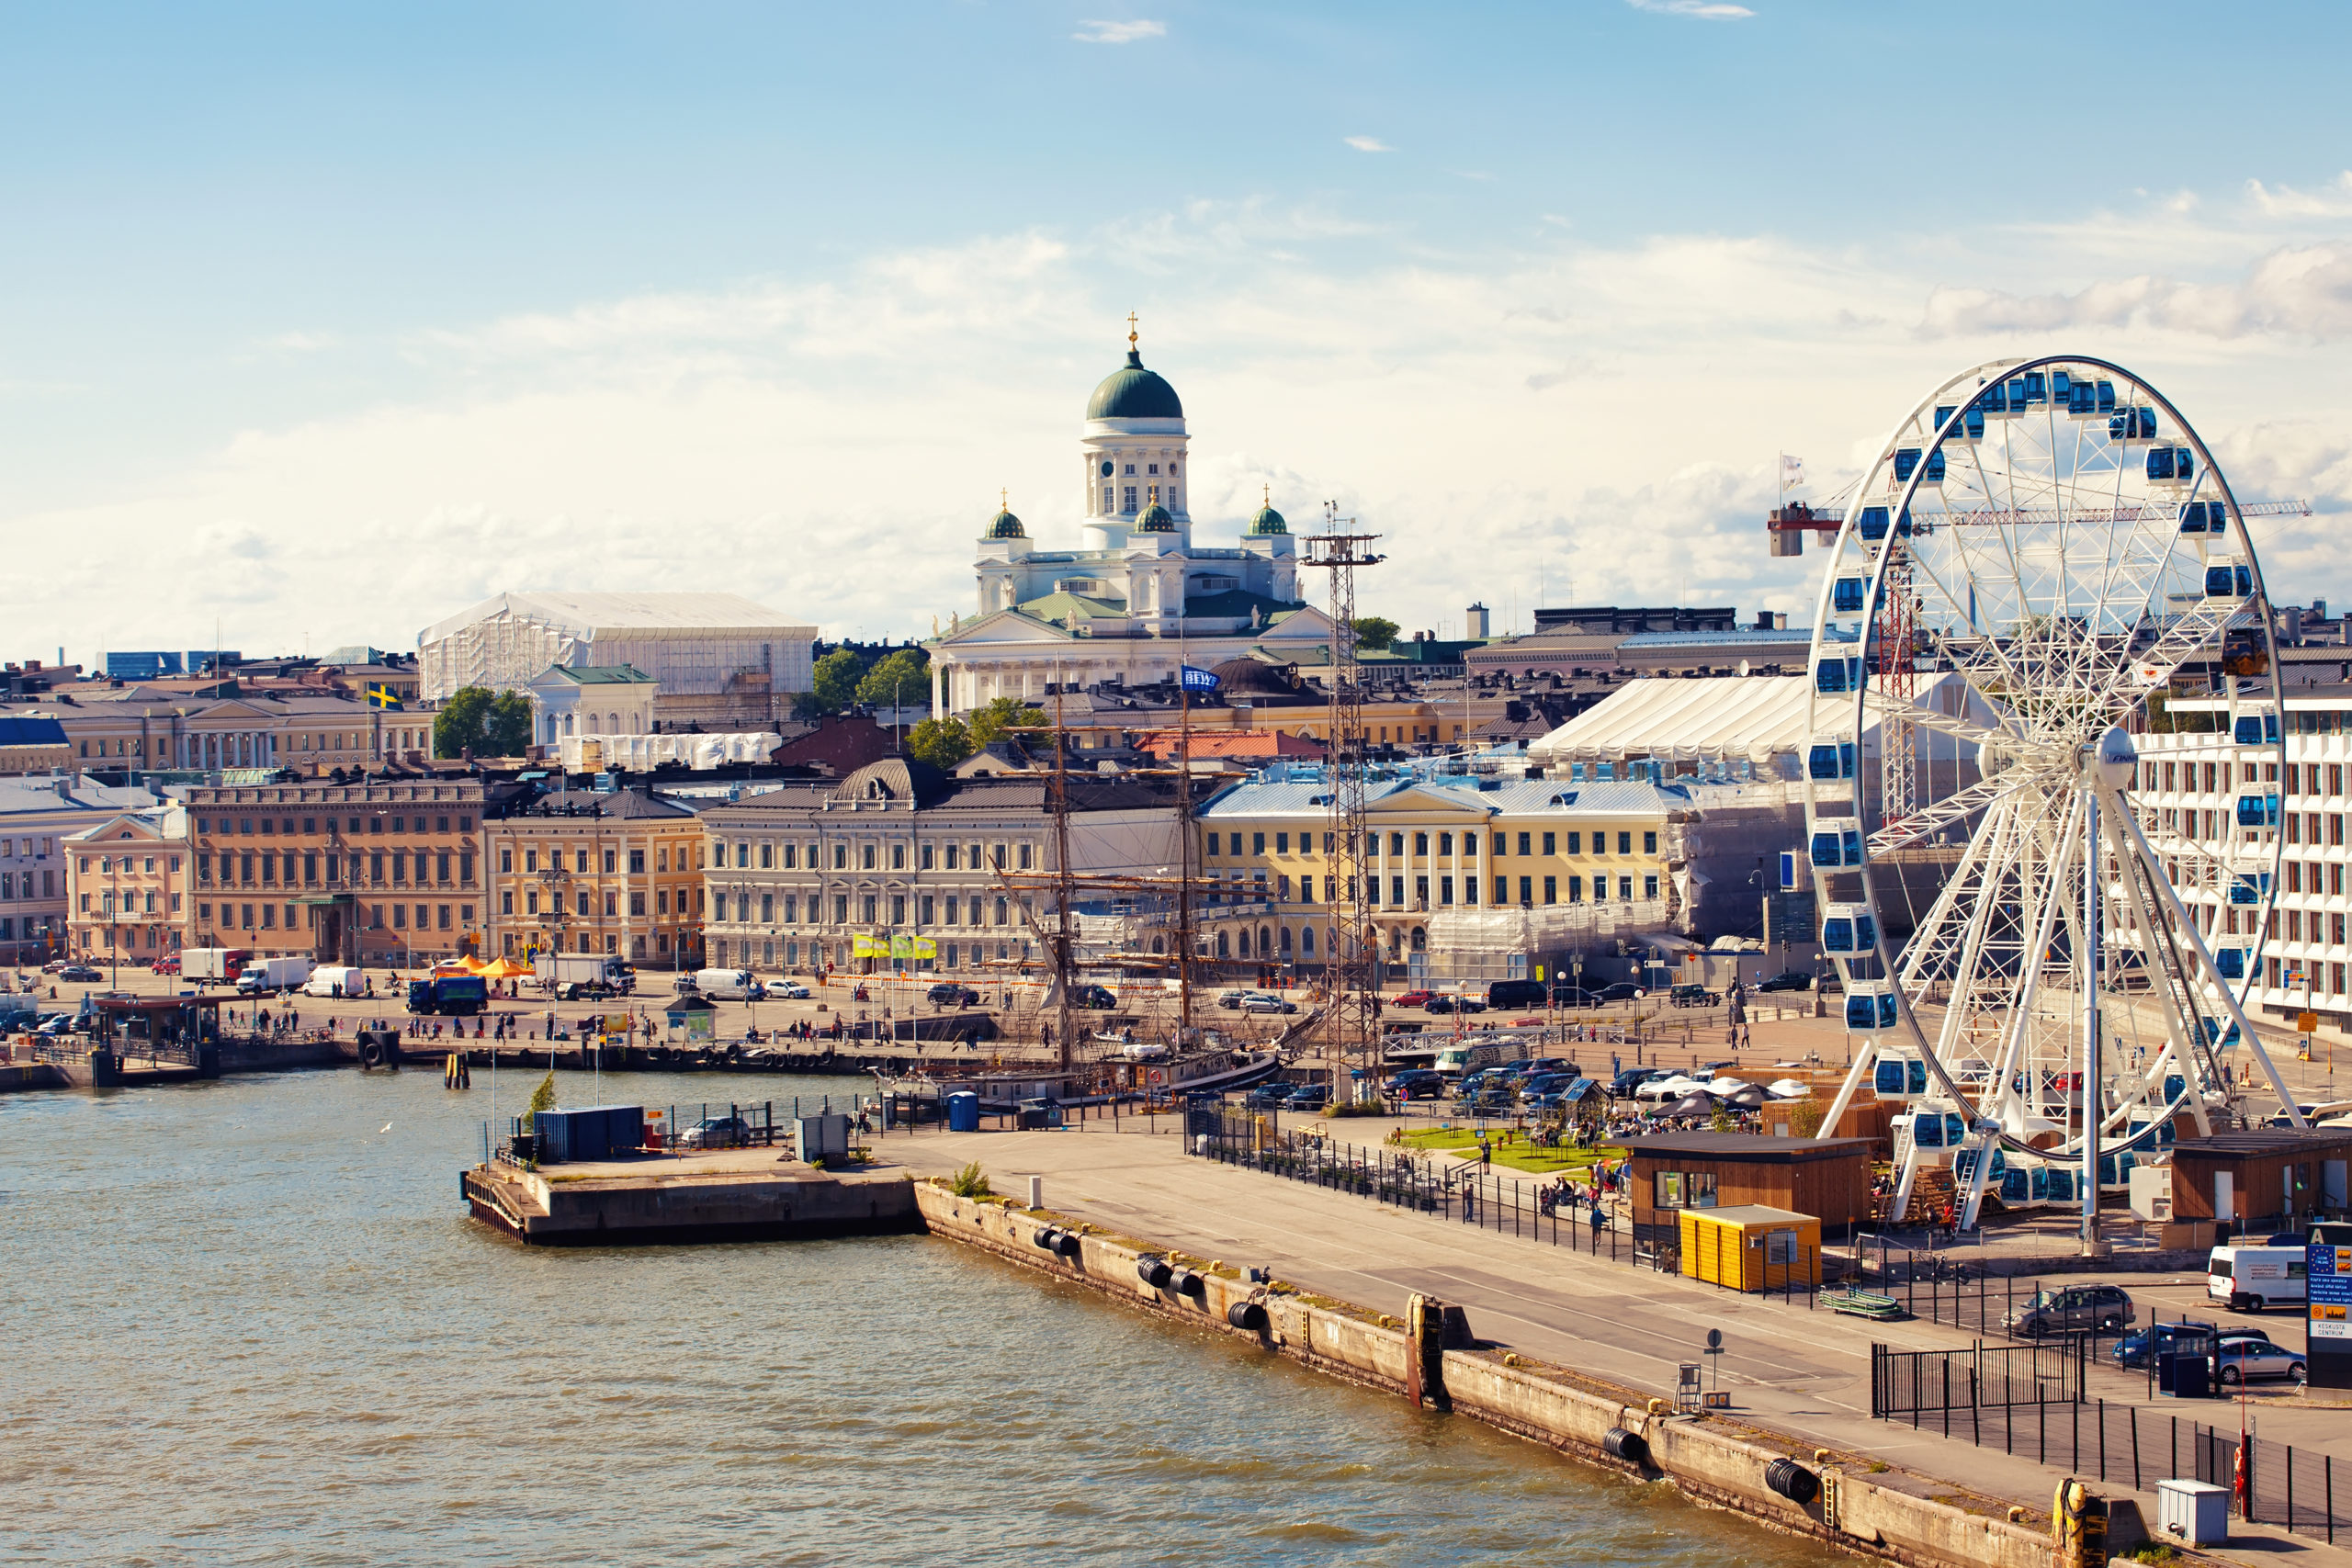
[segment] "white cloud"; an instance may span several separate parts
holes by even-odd
[[[1634,8],[1648,12],[1710,20],[1736,20],[1751,18],[1755,14],[1750,8],[1735,4],[1720,3],[1716,0],[1626,0]]]
[[[1356,135],[1343,138],[1345,144],[1361,152],[1371,153],[1393,152],[1394,148],[1374,137],[1366,135]]]
[[[2314,217],[2332,218],[2352,216],[2352,169],[2341,173],[2333,184],[2318,191],[2301,191],[2287,186],[2269,187],[2257,178],[2247,181],[2247,193],[2255,207],[2265,216],[2292,218]]]
[[[1079,41],[1105,44],[1124,44],[1142,39],[1164,37],[1167,29],[1164,22],[1144,19],[1124,21],[1088,19],[1080,24],[1085,29],[1071,36]]]
[[[2070,230],[1887,236],[1841,251],[1766,237],[1671,235],[1611,247],[1555,231],[1516,251],[1446,258],[1340,209],[1207,201],[1121,216],[1092,232],[1014,231],[694,290],[666,289],[448,324],[405,343],[400,397],[345,413],[252,429],[164,483],[91,479],[70,503],[0,513],[12,537],[107,539],[0,583],[0,615],[22,650],[209,643],[217,612],[229,647],[407,646],[418,628],[499,589],[730,586],[836,633],[902,636],[973,606],[971,545],[1001,487],[1041,542],[1074,543],[1082,502],[1070,456],[1084,396],[1124,350],[1127,310],[1141,312],[1145,359],[1178,385],[1193,431],[1193,508],[1204,543],[1229,542],[1271,481],[1275,503],[1303,527],[1333,497],[1385,536],[1391,560],[1363,581],[1367,608],[1418,626],[1549,595],[1810,610],[1818,558],[1770,559],[1761,525],[1778,449],[1815,456],[1815,491],[1827,494],[1927,387],[2032,334],[2063,333],[2154,377],[2200,425],[2246,498],[2309,495],[2324,513],[2352,514],[2352,363],[2310,341],[2352,313],[2352,250],[2245,236],[2218,284],[2136,276],[2053,292],[2044,281],[2100,254]],[[2352,596],[2352,568],[2318,519],[2279,523],[2280,597]],[[2157,255],[2202,269],[2220,240],[2188,227]],[[373,540],[364,594],[351,592],[351,540]],[[1932,287],[1936,274],[1982,280],[1968,291]]]
[[[2143,329],[2222,339],[2257,334],[2287,334],[2331,340],[2352,331],[2352,241],[2279,248],[2257,259],[2239,281],[2206,284],[2145,275],[2098,281],[2074,293],[2017,294],[1990,289],[1939,288],[1930,295],[1918,330],[1926,337],[2038,332],[2086,328],[2108,330]]]

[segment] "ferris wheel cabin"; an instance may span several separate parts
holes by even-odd
[[[2226,505],[2220,502],[2189,502],[2180,507],[2180,533],[2185,536],[2226,533],[2228,526]]]
[[[1811,837],[1809,844],[1811,862],[1815,866],[1835,869],[1857,868],[1864,863],[1861,833],[1854,829],[1816,830]]]
[[[1849,958],[1875,954],[1877,951],[1877,930],[1872,911],[1867,904],[1833,904],[1826,907],[1822,924],[1822,947],[1826,953]]]
[[[2257,711],[2240,714],[2233,722],[2233,738],[2234,744],[2241,746],[2276,745],[2280,739],[2279,719],[2275,710],[2266,707]]]
[[[2253,595],[2254,586],[2250,567],[2243,561],[2223,560],[2214,562],[2206,568],[2204,581],[2205,597],[2209,599],[2242,599]]]
[[[1844,1015],[1846,1031],[1854,1033],[1876,1034],[1896,1031],[1899,1026],[1899,1010],[1897,999],[1892,989],[1883,983],[1850,986],[1845,998]],[[1924,1079],[1924,1064],[1919,1067]]]
[[[1807,761],[1808,776],[1814,780],[1826,782],[1850,781],[1856,776],[1856,746],[1854,742],[1832,737],[1817,737],[1809,744]]]

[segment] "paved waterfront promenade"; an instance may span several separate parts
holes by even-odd
[[[1966,1346],[1968,1337],[1928,1323],[1870,1324],[1804,1306],[1752,1299],[1553,1247],[1378,1205],[1362,1198],[1188,1156],[1168,1119],[1159,1136],[1091,1122],[1080,1131],[957,1134],[930,1132],[887,1140],[886,1157],[922,1174],[940,1174],[977,1159],[1001,1191],[1018,1193],[1027,1175],[1043,1176],[1046,1207],[1126,1234],[1238,1265],[1271,1266],[1277,1277],[1316,1292],[1400,1315],[1411,1293],[1425,1292],[1464,1306],[1476,1333],[1535,1357],[1652,1393],[1671,1393],[1681,1361],[1699,1360],[1708,1328],[1722,1328],[1728,1349],[1720,1371],[1736,1415],[1827,1446],[1871,1454],[1912,1473],[1926,1496],[1944,1483],[2045,1511],[2057,1472],[1991,1449],[1870,1420],[1869,1352],[1873,1340],[1902,1349]],[[2257,1400],[2261,1437],[2335,1454],[2352,1467],[2352,1415],[2272,1394]],[[2352,1552],[2267,1526],[2239,1524],[2232,1553],[2243,1559],[2352,1564]],[[2095,1371],[2091,1397],[2140,1403],[2143,1379]],[[2235,1408],[2217,1403],[2183,1408],[2165,1404],[2154,1414],[2227,1425]],[[2152,1471],[2139,1497],[2147,1521],[2157,1518]]]

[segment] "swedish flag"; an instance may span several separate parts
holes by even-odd
[[[393,694],[390,687],[380,682],[368,682],[365,687],[365,696],[368,705],[374,707],[390,710],[401,710],[403,705]]]

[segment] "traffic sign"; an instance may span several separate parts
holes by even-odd
[[[2297,1028],[2301,1032],[2309,1033],[2315,1032],[2318,1027],[2318,1015],[2313,1011],[2305,1010],[2299,1013],[2297,1020]]]

